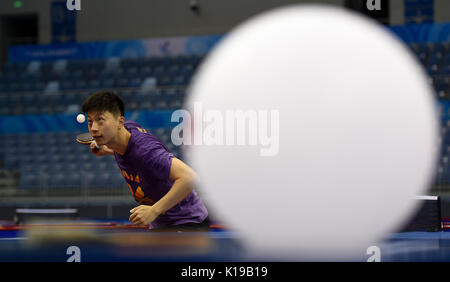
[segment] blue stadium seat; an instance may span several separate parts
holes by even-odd
[[[47,158],[50,164],[54,165],[58,164],[62,162],[62,156],[57,153],[55,153],[47,155]]]
[[[0,93],[7,92],[7,82],[4,82],[0,81]]]
[[[16,147],[16,143],[18,140],[17,134],[5,134],[4,136],[3,143],[6,147],[7,148]]]
[[[448,64],[443,66],[442,66],[439,71],[439,74],[442,75],[450,75],[450,64]]]
[[[69,162],[65,161],[63,164],[63,167],[67,170],[73,172],[80,172],[81,170],[81,164],[78,162],[77,161],[73,161]]]
[[[20,155],[31,155],[32,153],[32,149],[30,145],[31,143],[28,144],[24,143],[19,144],[19,145],[17,149],[17,154]]]
[[[0,106],[9,106],[9,97],[7,95],[3,94],[4,95],[0,95]]]
[[[63,187],[66,188],[77,188],[81,187],[82,183],[82,180],[81,175],[79,172],[67,171],[64,173],[66,177],[63,183]]]
[[[172,78],[170,76],[166,75],[163,76],[158,79],[158,85],[161,86],[168,86],[172,85]]]
[[[126,69],[134,67],[136,67],[136,61],[138,61],[134,58],[125,58],[121,60],[120,63],[121,68]]]
[[[98,161],[100,162],[97,162],[94,164],[95,170],[102,171],[106,171],[107,169],[107,163],[103,161]]]
[[[123,99],[126,104],[127,104],[127,103],[130,98],[130,97],[134,95],[134,91],[129,89],[119,89],[118,91],[117,89],[117,94]]]
[[[42,93],[40,93],[36,96],[35,101],[35,105],[39,110],[41,112],[46,112],[46,108],[50,107],[49,106],[48,99],[49,96]]]
[[[133,103],[137,105],[137,108],[141,109],[145,109],[148,110],[152,109],[152,100],[150,94],[151,93],[141,92],[137,92],[133,99]]]
[[[24,95],[22,100],[22,104],[24,108],[24,113],[27,114],[35,114],[39,113],[39,109],[36,102],[36,95],[32,94],[34,95],[27,94],[29,95]]]
[[[112,171],[117,171],[118,169],[118,167],[115,161],[116,160],[110,160],[112,161],[108,161],[106,164],[106,169]]]
[[[171,136],[167,134],[165,132],[159,136],[159,138],[163,144],[165,144],[170,150],[172,145],[171,139]]]
[[[152,57],[145,59],[145,63],[153,67],[161,66],[166,67],[166,66],[168,63],[168,59],[164,57]]]
[[[120,77],[122,78],[117,79],[115,83],[115,87],[123,88],[128,87],[129,83],[129,79],[125,77]]]
[[[160,77],[166,74],[166,69],[164,65],[159,65],[155,67],[153,71],[153,75],[157,77]]]
[[[7,86],[5,90],[8,92],[15,92],[19,91],[19,88],[20,82],[16,81],[11,81],[11,82],[7,84]]]
[[[177,75],[179,76],[174,77],[173,81],[173,85],[179,85],[177,86],[186,85],[188,84],[188,81],[186,77],[182,75]]]
[[[66,69],[71,72],[81,69],[84,63],[82,61],[70,60],[71,61],[67,61]]]
[[[440,66],[443,61],[444,57],[443,54],[439,53],[437,53],[432,55],[431,55],[427,62],[428,66],[433,65],[435,65]]]
[[[42,173],[47,173],[51,170],[52,166],[50,164],[46,163],[37,163],[36,162],[35,167],[37,171],[37,172]]]
[[[443,61],[442,66],[449,65],[450,65],[450,49],[449,51],[444,57]]]
[[[60,145],[60,149],[66,148],[66,147],[71,145],[75,140],[76,139],[75,135],[69,132],[67,133],[60,133],[58,137],[57,138]],[[65,154],[70,153],[72,152],[65,150]]]
[[[64,107],[61,108],[60,106],[64,103],[62,94],[56,93],[55,94],[49,95],[47,97],[47,112],[62,112],[60,111],[64,109]]]
[[[59,81],[60,88],[63,90],[67,90],[74,89],[74,80],[73,80],[69,78],[70,79],[66,79]]]
[[[44,151],[44,153],[36,155],[34,155],[35,161],[42,164],[47,163],[48,165],[49,161],[47,157],[46,151]]]
[[[183,102],[180,100],[173,100],[169,102],[168,107],[171,109],[181,109],[183,106]]]
[[[51,172],[53,173],[49,174],[48,182],[48,186],[52,188],[61,188],[65,186],[66,176],[63,172]]]
[[[139,69],[139,73],[140,77],[145,78],[145,77],[149,77],[153,75],[153,69],[149,66],[143,66]]]
[[[167,70],[167,74],[171,76],[177,76],[181,69],[180,65],[176,64],[173,64],[169,66]]]
[[[126,183],[122,175],[119,171],[115,171],[117,172],[111,172],[109,180],[110,185],[108,186],[116,188],[122,187],[125,187],[126,185]]]
[[[439,69],[438,65],[434,64],[435,65],[428,65],[426,68],[427,73],[432,76],[436,75],[437,73],[438,75]]]
[[[26,73],[33,74],[39,74],[41,71],[41,64],[43,64],[39,61],[32,61],[28,63],[26,67]]]
[[[30,146],[31,150],[30,154],[33,156],[34,160],[34,162],[37,162],[38,160],[38,156],[44,154],[47,149],[47,146],[45,145],[39,145],[33,144],[31,145]]]
[[[64,71],[54,72],[48,74],[47,80],[52,81],[59,81],[71,79],[71,74],[69,71],[65,70]]]
[[[42,81],[38,80],[39,81],[35,81],[34,80],[33,85],[31,90],[34,91],[43,91],[45,88],[46,84]]]
[[[4,71],[6,72],[2,75],[10,81],[17,79],[19,76],[20,70],[19,72],[13,71]]]
[[[92,171],[94,168],[94,164],[86,160],[85,161],[81,161],[81,163],[80,167],[82,171]]]
[[[88,86],[88,88],[92,89],[96,89],[101,88],[101,84],[100,80],[96,78],[93,78],[87,82]]]
[[[44,92],[45,94],[58,93],[56,92],[60,91],[60,82],[64,81],[61,79],[57,81],[48,81],[45,86]],[[68,79],[70,79],[69,77]]]
[[[142,92],[148,92],[152,91],[156,88],[157,84],[157,78],[153,77],[148,77],[146,78],[145,78],[141,85],[140,90]]]
[[[200,55],[193,55],[191,58],[191,62],[194,66],[194,70],[195,69],[200,65],[204,58],[204,56]]]
[[[97,79],[99,76],[101,71],[100,70],[95,68],[93,68],[86,70],[84,73],[84,78],[88,80]]]
[[[22,72],[26,71],[27,65],[28,64],[22,63],[10,63],[8,62],[4,65],[3,70],[6,72]]]
[[[6,153],[5,155],[4,162],[4,166],[6,169],[13,170],[17,170],[19,167],[19,163],[17,155],[11,154]]]
[[[96,188],[106,188],[109,186],[110,182],[109,183],[110,173],[108,172],[103,172],[95,174],[95,177],[93,183],[92,182],[90,186]]]
[[[16,93],[11,93],[9,97],[10,105],[10,107],[14,109],[20,107],[21,107],[21,105],[22,95],[20,95]]]
[[[75,104],[76,102],[76,94],[73,92],[67,92],[63,94],[62,99],[63,103],[66,107],[72,104]]]
[[[20,180],[19,187],[23,189],[36,189],[40,187],[39,175],[35,173],[21,173],[20,178]]]
[[[445,54],[447,51],[447,46],[443,43],[436,43],[431,46],[432,48],[431,52],[434,54],[440,53],[441,54]]]
[[[51,72],[55,69],[55,65],[57,68],[58,66],[60,67],[56,69],[59,71],[66,68],[65,67],[64,60],[59,60],[61,61],[51,62],[41,62],[40,66],[40,70],[42,73],[46,73]]]
[[[167,87],[169,88],[165,88],[162,92],[162,96],[165,97],[170,97],[171,99],[175,99],[177,97],[177,93],[178,91],[176,87]]]
[[[36,173],[38,172],[37,165],[33,163],[29,163],[27,164],[20,164],[20,170],[21,174],[25,174]]]
[[[143,81],[144,80],[140,77],[134,77],[136,78],[129,79],[128,87],[129,85],[129,87],[133,87],[135,88],[141,86],[141,85]]]
[[[94,173],[90,171],[86,171],[81,174],[82,175],[81,184],[82,187],[94,187],[96,183],[96,179],[97,175]]]
[[[436,79],[434,83],[434,87],[436,90],[437,91],[447,91],[449,87],[449,85],[446,80],[442,79]]]
[[[15,134],[15,141],[18,146],[20,146],[22,144],[27,144],[31,143],[29,139],[30,135],[29,133],[17,133],[19,134]]]
[[[165,133],[165,130],[162,128],[158,128],[151,131],[151,133],[155,135],[158,139],[161,139],[163,135],[164,137]]]
[[[183,65],[189,63],[190,59],[190,56],[186,55],[181,55],[174,57],[174,62],[175,62],[180,65]]]
[[[177,94],[179,98],[179,99],[184,100],[186,92],[186,88],[178,88],[178,94]]]
[[[106,64],[104,59],[99,59],[95,60],[91,60],[88,65],[88,69],[92,69],[101,70],[105,68],[105,64]]]
[[[101,80],[101,87],[104,88],[113,88],[115,85],[115,80],[111,78],[106,78]]]
[[[88,88],[88,84],[87,83],[84,79],[84,78],[81,77],[76,79],[73,87],[75,88],[73,89],[83,89]]]
[[[131,67],[122,68],[124,69],[124,73],[127,77],[131,77],[136,76],[138,75],[139,71],[138,67],[134,66],[129,66]]]
[[[19,90],[22,91],[26,91],[28,92],[33,90],[34,86],[33,81],[30,79],[29,79],[22,81],[22,83],[20,85]]]
[[[35,159],[34,159],[33,155],[29,154],[18,154],[17,156],[18,160],[18,164],[19,166],[28,164],[32,164],[35,163]]]

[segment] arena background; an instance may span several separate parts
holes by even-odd
[[[197,68],[217,42],[238,24],[258,13],[283,5],[314,2],[342,6],[359,11],[381,22],[407,44],[423,65],[435,90],[437,103],[440,107],[443,146],[435,178],[428,194],[441,196],[441,217],[450,217],[450,128],[448,103],[450,98],[450,2],[445,0],[411,1],[382,1],[382,11],[368,11],[364,1],[347,1],[343,0],[313,1],[246,0],[236,1],[210,0],[176,1],[154,0],[139,1],[107,0],[81,0],[81,11],[66,10],[66,1],[34,0],[5,0],[0,3],[0,220],[11,220],[17,208],[78,208],[81,217],[105,219],[126,219],[129,210],[135,203],[112,157],[97,158],[73,140],[76,133],[86,131],[87,127],[76,123],[75,117],[79,112],[82,101],[90,94],[100,89],[114,89],[125,99],[127,110],[126,117],[137,121],[154,132],[179,158],[183,159],[181,148],[171,144],[170,133],[175,124],[170,122],[171,111],[181,107],[188,86]]]

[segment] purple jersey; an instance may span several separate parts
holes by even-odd
[[[167,193],[173,185],[173,181],[169,179],[169,174],[173,155],[160,140],[143,128],[138,123],[131,121],[126,121],[125,126],[131,134],[124,156],[114,152],[116,161],[125,179],[132,194],[137,202],[142,205],[153,205]],[[205,206],[194,190],[184,199],[179,203],[167,211],[150,224],[150,228],[154,228],[187,223],[200,223],[207,217],[208,213]]]

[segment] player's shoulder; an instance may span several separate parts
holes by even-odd
[[[124,126],[134,135],[141,136],[145,138],[146,137],[152,136],[152,134],[146,129],[142,126],[136,122],[132,121],[125,121]]]
[[[133,131],[138,130],[136,131],[142,132],[146,131],[141,125],[134,121],[130,121],[128,120],[124,122],[124,126],[130,131]]]
[[[157,145],[154,143],[158,143],[159,140],[147,129],[146,129],[139,124],[133,121],[126,121],[125,123],[125,127],[130,131],[133,136],[134,142],[137,143],[144,145]]]

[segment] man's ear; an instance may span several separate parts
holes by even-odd
[[[125,117],[124,116],[120,116],[118,122],[119,120],[119,125],[118,129],[122,128],[123,126],[124,128]]]

